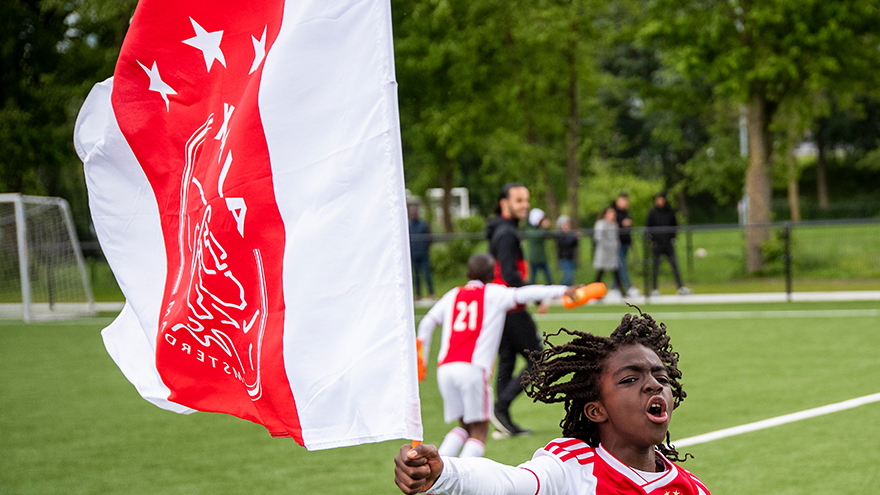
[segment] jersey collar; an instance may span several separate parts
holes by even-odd
[[[661,477],[653,481],[647,481],[627,465],[620,461],[610,453],[600,444],[596,449],[597,455],[610,467],[643,489],[647,493],[665,486],[673,482],[678,475],[678,470],[676,466],[658,452],[657,455],[662,461],[666,469],[666,473]]]

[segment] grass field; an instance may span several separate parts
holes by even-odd
[[[360,494],[395,493],[391,462],[402,441],[309,453],[292,441],[271,439],[264,428],[230,416],[202,413],[183,416],[161,410],[141,399],[104,351],[99,332],[111,319],[107,318],[26,326],[16,321],[0,321],[0,490],[0,494],[278,494]],[[668,325],[675,349],[681,353],[687,399],[674,415],[671,429],[673,440],[880,392],[880,306],[876,302],[840,303],[665,306],[643,307]],[[682,449],[696,456],[684,465],[704,480],[715,494],[873,493],[880,480],[880,402],[850,410]],[[513,416],[535,432],[531,437],[488,441],[486,456],[507,463],[519,463],[558,434],[562,408],[532,403],[524,397],[514,403]],[[605,305],[564,312],[561,308],[537,319],[542,331],[554,331],[561,326],[607,334],[615,327],[625,307]],[[432,369],[421,391],[426,442],[438,443],[449,427],[442,422],[441,404]]]

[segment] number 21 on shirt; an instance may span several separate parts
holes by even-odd
[[[478,326],[479,309],[477,300],[473,300],[469,302],[460,300],[456,302],[456,305],[454,310],[453,329],[455,331],[463,331],[467,330],[472,331],[476,330]]]

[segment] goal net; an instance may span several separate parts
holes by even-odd
[[[76,236],[68,204],[64,199],[13,194],[0,194],[0,316],[11,317],[22,317],[25,321],[66,318],[95,314],[95,304],[79,243]]]

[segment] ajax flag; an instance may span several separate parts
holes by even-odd
[[[268,0],[259,2],[142,0],[137,7],[112,78],[95,86],[76,120],[75,146],[84,163],[93,220],[102,248],[126,297],[125,309],[102,333],[109,354],[143,397],[163,408],[186,414],[195,410],[227,413],[265,425],[273,436],[291,437],[312,450],[394,439],[421,439],[416,359],[403,176],[388,0]]]

